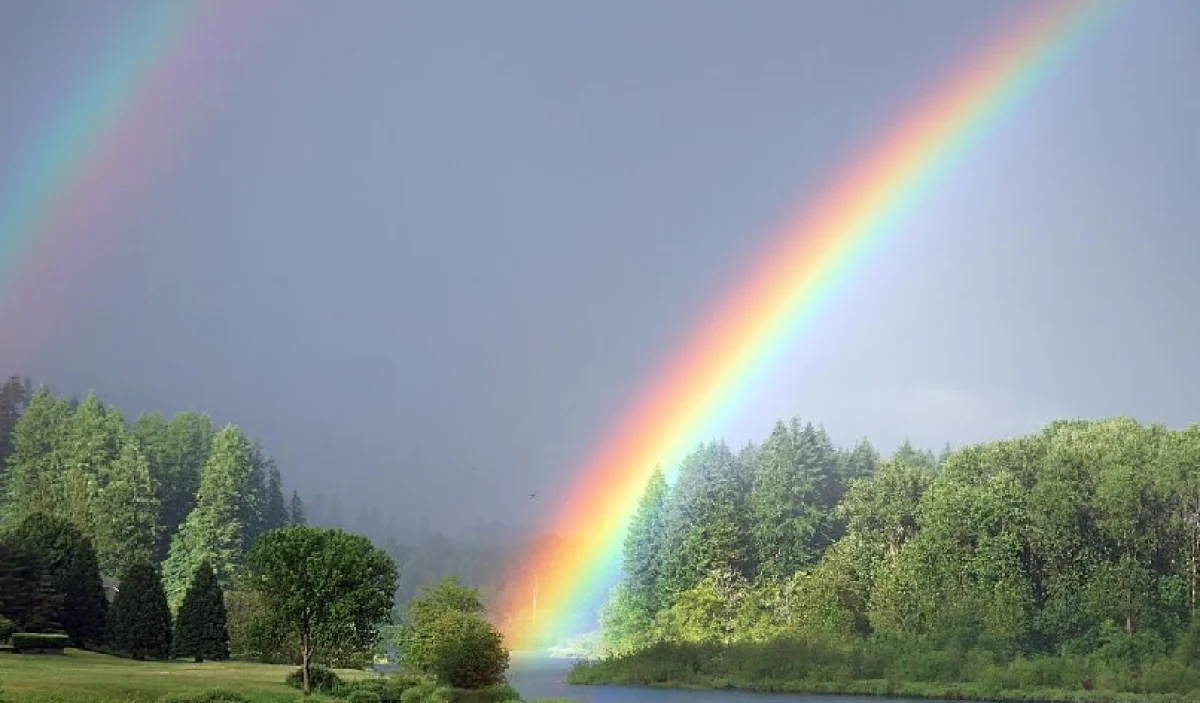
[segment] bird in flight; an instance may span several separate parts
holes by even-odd
[[[537,492],[536,492],[529,494],[529,496],[532,499],[536,498],[537,494]]]

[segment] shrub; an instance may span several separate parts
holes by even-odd
[[[334,688],[343,684],[342,680],[333,670],[317,665],[311,665],[309,673],[310,682],[313,689],[325,692],[332,692]],[[289,674],[285,680],[286,684],[298,689],[303,689],[303,670],[298,668]]]
[[[382,703],[382,698],[375,692],[364,689],[359,689],[351,692],[344,700],[348,703]]]
[[[160,699],[160,703],[249,703],[250,699],[236,692],[226,689],[214,688],[203,691],[167,694]]]
[[[430,672],[434,674],[440,682],[456,688],[479,689],[501,683],[509,663],[508,651],[503,648],[501,637],[492,625],[479,615],[453,611],[442,614],[432,626],[433,631],[427,634],[429,645],[428,651]]]
[[[11,620],[0,615],[0,642],[7,641],[17,630],[16,624]]]
[[[71,638],[64,634],[16,633],[11,635],[11,642],[14,649],[19,652],[60,652],[71,643]]]

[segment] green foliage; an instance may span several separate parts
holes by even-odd
[[[684,460],[677,483],[673,490],[667,516],[662,555],[661,580],[659,590],[663,604],[669,606],[679,594],[697,585],[704,576],[717,569],[727,568],[748,577],[753,571],[752,552],[747,504],[750,483],[746,468],[740,465],[724,443],[711,443],[702,446]]]
[[[172,621],[158,568],[149,562],[132,563],[121,580],[121,586],[114,599],[108,615],[107,642],[112,650],[129,656],[135,659],[167,659],[170,653],[172,638]]]
[[[159,517],[159,503],[154,491],[146,458],[132,441],[125,441],[107,469],[106,480],[95,499],[94,527],[98,546],[98,556],[102,573],[114,575],[122,573],[134,562],[151,560],[154,556],[156,531]]]
[[[32,386],[27,378],[24,382],[17,376],[12,376],[0,385],[0,478],[4,474],[7,468],[7,459],[13,452],[12,433],[25,407],[32,395]]]
[[[22,630],[54,630],[58,628],[70,636],[75,646],[82,647],[98,643],[103,639],[107,606],[95,553],[90,540],[64,519],[33,512],[6,538],[12,560],[17,563],[17,578],[13,590],[5,592],[5,614],[15,620]]]
[[[173,654],[177,657],[190,657],[199,662],[206,660],[223,660],[229,657],[229,636],[223,595],[210,563],[205,559],[197,569],[186,593],[174,624]]]
[[[7,457],[8,471],[5,475],[3,509],[0,513],[0,527],[11,528],[36,511],[54,516],[64,509],[64,439],[67,435],[71,416],[67,403],[53,395],[44,385],[34,393],[14,427],[11,437],[11,454]]]
[[[297,491],[293,491],[291,498],[288,505],[288,517],[287,524],[291,526],[303,526],[307,525],[307,518],[304,504]]]
[[[314,690],[326,692],[332,692],[334,688],[342,683],[342,679],[331,669],[318,665],[311,665],[308,670],[308,680],[310,688],[307,692]],[[301,668],[290,672],[285,679],[286,684],[298,689],[304,689],[305,671]]]
[[[298,635],[303,669],[308,669],[315,649],[334,643],[360,651],[369,651],[377,646],[380,625],[390,617],[397,578],[395,563],[389,556],[373,546],[367,538],[338,530],[298,526],[273,530],[260,536],[247,558],[247,583],[259,593],[273,623],[285,623]]]
[[[19,652],[60,652],[72,643],[69,635],[53,633],[15,633],[10,636],[12,647]]]
[[[229,425],[213,436],[211,454],[202,471],[195,507],[189,514],[172,541],[167,559],[163,566],[165,583],[169,601],[174,609],[180,604],[192,574],[204,559],[209,559],[223,588],[231,586],[242,564],[248,528],[243,520],[252,512],[257,488],[254,483],[257,459],[254,446],[236,427]]]
[[[785,688],[792,690],[992,697],[1014,690],[1108,691],[1116,694],[1193,692],[1200,686],[1200,626],[1194,626],[1200,582],[1200,425],[1174,431],[1120,419],[1054,422],[1036,435],[930,453],[905,443],[882,464],[865,441],[849,453],[831,450],[813,426],[778,423],[767,441],[738,455],[753,458],[755,468],[748,498],[742,493],[742,474],[717,445],[703,445],[684,461],[668,501],[659,608],[647,614],[628,570],[601,615],[606,661],[582,666],[575,676],[593,681]],[[753,549],[747,554],[736,516],[748,508]]]
[[[11,636],[18,631],[16,623],[6,617],[0,616],[0,642],[8,641]]]
[[[499,632],[484,619],[474,614],[456,611],[447,611],[439,616],[432,624],[432,631],[426,634],[432,643],[429,652],[429,669],[439,681],[456,688],[480,689],[502,682],[509,663],[508,651],[504,649]]]

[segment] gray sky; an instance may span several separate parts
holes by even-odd
[[[511,2],[437,3],[294,0],[260,12],[231,66],[213,70],[215,97],[196,103],[186,138],[166,145],[154,185],[122,210],[121,231],[94,262],[54,278],[56,303],[44,303],[54,331],[0,371],[27,373],[65,393],[94,389],[126,410],[200,408],[261,438],[302,493],[341,493],[351,519],[360,500],[412,522],[425,515],[446,526],[488,517],[527,523],[543,514],[630,402],[748,261],[847,159],[1029,0],[1015,1]],[[1200,4],[1190,0],[1139,0],[1091,37],[991,134],[849,282],[727,429],[732,443],[762,437],[777,417],[799,413],[822,422],[842,445],[864,435],[888,449],[906,435],[930,447],[1029,432],[1053,417],[1126,415],[1176,425],[1198,420],[1200,263]],[[6,164],[134,5],[43,0],[0,7],[0,164]]]

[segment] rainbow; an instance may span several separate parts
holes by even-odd
[[[515,650],[540,650],[566,634],[605,596],[616,575],[625,527],[656,464],[672,473],[687,453],[716,434],[743,397],[758,383],[839,288],[914,207],[1076,42],[1116,5],[1116,0],[1045,1],[960,67],[819,194],[814,203],[762,254],[750,271],[673,357],[593,454],[541,536],[509,576],[496,611],[508,645]]]
[[[29,137],[24,151],[11,164],[0,164],[0,331],[0,355],[27,356],[49,330],[36,328],[62,323],[43,308],[46,295],[61,295],[70,282],[72,267],[91,266],[113,243],[99,239],[101,233],[113,230],[138,202],[137,195],[151,188],[167,166],[167,147],[200,112],[196,107],[218,66],[232,57],[229,50],[252,13],[264,10],[264,2],[193,2],[189,0],[157,0],[140,4],[122,23],[110,43],[91,64],[58,110],[39,121],[40,132]]]

